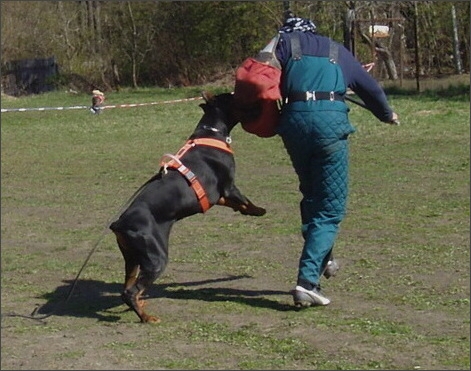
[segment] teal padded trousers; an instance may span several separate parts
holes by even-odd
[[[320,140],[318,124],[325,125],[350,126],[346,113],[334,111],[322,112],[291,112],[281,124],[278,130],[299,179],[299,189],[303,197],[300,203],[302,230],[304,244],[299,263],[298,281],[303,280],[314,284],[318,284],[329,257],[339,230],[339,225],[345,216],[348,191],[348,133],[339,139],[334,135],[329,135]]]

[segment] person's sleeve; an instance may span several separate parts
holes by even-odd
[[[276,56],[282,67],[283,69],[286,64],[290,56],[291,50],[290,44],[289,40],[290,40],[287,34],[281,34],[275,51]]]
[[[383,122],[391,122],[393,115],[393,111],[390,107],[383,89],[375,79],[365,70],[361,64],[347,49],[340,45],[339,62],[342,69],[347,86],[359,96],[365,104],[368,110],[372,112],[376,118]]]

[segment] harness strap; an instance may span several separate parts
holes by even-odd
[[[292,58],[297,61],[301,59],[302,57],[302,52],[300,44],[299,35],[295,32],[290,35],[290,39]]]
[[[330,92],[316,91],[312,91],[300,92],[296,91],[289,94],[284,100],[285,104],[294,102],[299,101],[310,101],[310,100],[314,101],[321,100],[340,101],[344,101],[345,98],[344,95],[331,91]]]
[[[220,140],[208,138],[198,138],[196,139],[188,140],[180,150],[175,155],[165,154],[162,158],[160,165],[163,169],[164,173],[167,173],[167,169],[170,168],[175,169],[185,177],[194,191],[200,204],[203,213],[207,211],[211,206],[205,191],[203,187],[193,172],[181,162],[180,158],[190,149],[198,145],[204,145],[220,149],[230,153],[234,152],[228,143]],[[168,158],[168,161],[164,161]]]
[[[232,148],[230,147],[229,142],[216,139],[208,138],[198,138],[190,140],[186,143],[192,142],[196,145],[204,145],[217,148],[223,150],[232,154],[233,152]]]
[[[201,184],[194,173],[179,160],[173,158],[164,164],[164,172],[168,168],[172,168],[176,170],[185,177],[194,191],[200,204],[203,213],[207,211],[211,207],[205,191]]]
[[[344,101],[345,96],[336,92],[332,91],[329,92],[325,91],[306,91],[304,92],[294,91],[284,98],[283,102],[286,104],[298,101],[311,101],[321,100],[340,101]],[[290,36],[291,52],[293,60],[298,61],[302,58],[302,52],[300,44],[299,34],[297,32],[293,32]],[[338,44],[331,40],[329,44],[329,60],[331,63],[336,64],[338,60],[339,50]]]

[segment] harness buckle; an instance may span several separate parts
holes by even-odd
[[[306,91],[306,101],[310,100],[311,98],[314,101],[316,101],[316,93],[315,91],[309,92],[311,91]]]
[[[332,91],[330,91],[329,96],[330,101],[334,101],[335,99],[335,93]]]

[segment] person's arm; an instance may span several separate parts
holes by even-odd
[[[397,114],[394,113],[387,100],[387,98],[382,88],[378,83],[366,70],[361,64],[347,49],[340,45],[339,50],[339,63],[343,71],[346,85],[360,97],[370,111],[382,122],[391,123],[397,122],[398,118]]]

